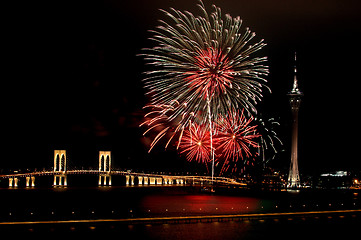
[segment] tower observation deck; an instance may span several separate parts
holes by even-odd
[[[295,55],[294,78],[292,90],[286,95],[288,95],[291,107],[293,123],[292,124],[292,134],[291,157],[291,161],[288,178],[288,187],[292,188],[296,188],[300,187],[300,179],[298,165],[298,115],[299,109],[301,102],[301,98],[303,94],[298,87],[297,73],[296,60],[296,52]]]

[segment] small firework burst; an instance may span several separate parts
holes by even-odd
[[[180,149],[180,153],[186,155],[188,161],[195,161],[201,163],[208,164],[211,160],[211,150],[212,152],[211,146],[209,129],[205,125],[191,124],[184,132],[183,137],[181,140]]]
[[[256,150],[259,146],[257,140],[260,136],[257,132],[257,126],[253,124],[253,118],[246,118],[242,111],[241,113],[233,112],[226,117],[221,117],[214,123],[215,127],[215,131],[213,134],[213,143],[211,148],[210,132],[207,124],[200,125],[196,124],[193,124],[185,130],[180,144],[180,153],[186,155],[188,161],[195,161],[201,163],[208,164],[211,160],[212,149],[215,154],[217,165],[221,165],[220,174],[227,172],[229,168],[234,171],[243,165],[247,165],[254,160],[253,156],[256,154]]]
[[[242,111],[241,113],[235,112],[230,113],[227,117],[222,117],[217,121],[216,128],[217,134],[215,137],[215,141],[217,144],[217,150],[220,159],[223,163],[221,170],[221,173],[226,171],[231,163],[236,167],[239,160],[244,160],[248,161],[253,155],[252,149],[259,148],[259,146],[256,139],[260,137],[256,130],[257,126],[252,124],[254,118],[250,117],[248,120],[245,116]]]
[[[256,125],[250,125],[253,120],[252,117],[247,120],[243,113],[239,114],[237,112],[233,112],[226,117],[221,117],[217,122],[216,126],[217,130],[217,134],[215,138],[218,147],[221,151],[222,156],[226,159],[232,159],[232,161],[238,161],[239,158],[243,159],[243,156],[250,157],[252,154],[250,150],[252,148],[258,148],[259,146],[255,140],[261,135],[256,133]]]

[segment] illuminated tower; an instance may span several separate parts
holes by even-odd
[[[66,172],[67,170],[66,166],[67,162],[66,155],[66,150],[54,150],[54,170],[53,168],[54,174],[54,186],[67,186],[67,177]],[[58,178],[58,182],[57,180]]]
[[[111,180],[111,151],[99,151],[99,179],[98,183],[100,187],[100,185],[108,186],[112,185]],[[103,182],[102,184],[102,180],[103,178]]]
[[[298,167],[298,114],[301,101],[301,98],[304,94],[299,90],[298,85],[297,77],[296,58],[296,52],[295,54],[294,79],[292,90],[288,94],[291,107],[293,120],[292,127],[292,135],[291,158],[291,162],[289,171],[288,182],[288,187],[295,188],[300,187],[300,179]]]

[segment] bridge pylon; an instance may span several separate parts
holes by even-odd
[[[67,179],[66,170],[67,170],[66,166],[67,162],[66,155],[66,150],[54,150],[54,181],[53,186],[67,186]]]
[[[9,178],[9,187],[18,187],[18,185],[19,179],[16,177],[12,178]]]
[[[101,186],[101,185],[105,186],[109,186],[112,184],[111,181],[111,151],[99,151],[99,178],[98,185]]]
[[[35,187],[35,176],[27,176],[26,179],[26,187],[31,187],[29,186],[34,187]]]

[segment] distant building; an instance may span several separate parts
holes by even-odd
[[[353,179],[350,172],[344,171],[336,171],[328,173],[324,173],[320,175],[316,184],[316,187],[320,188],[331,189],[349,189],[353,184]]]
[[[321,174],[320,176],[323,177],[345,177],[349,175],[347,171],[336,171],[334,172]]]

